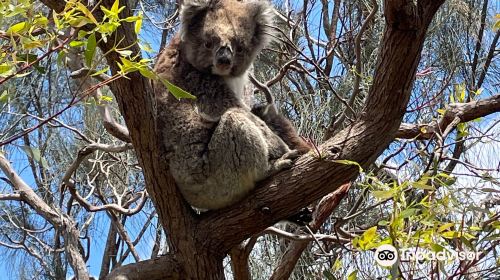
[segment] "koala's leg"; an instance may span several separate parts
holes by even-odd
[[[252,114],[253,113],[264,121],[274,133],[278,135],[291,149],[296,149],[302,154],[306,153],[312,148],[311,145],[302,139],[297,132],[291,121],[282,115],[279,114],[274,104],[268,104],[264,105],[255,106],[252,110]]]
[[[295,151],[291,151],[285,143],[275,134],[269,128],[263,121],[247,110],[239,108],[232,108],[223,114],[208,143],[207,158],[208,169],[206,182],[202,187],[203,191],[190,194],[190,203],[200,208],[209,209],[218,209],[232,204],[242,199],[255,187],[255,183],[280,170],[290,167],[293,163],[292,159],[299,154]]]

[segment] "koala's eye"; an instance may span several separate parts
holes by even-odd
[[[236,45],[236,48],[235,49],[237,53],[239,53],[243,52],[244,49],[243,48],[241,45]]]
[[[210,41],[206,41],[204,44],[205,48],[210,49],[213,47],[213,43]]]

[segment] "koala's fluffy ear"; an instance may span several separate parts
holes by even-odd
[[[272,42],[276,36],[273,28],[274,24],[274,10],[271,4],[266,0],[255,0],[247,2],[250,8],[250,12],[253,16],[257,25],[255,29],[254,40],[257,49],[262,49]]]
[[[184,35],[191,24],[193,19],[198,15],[208,9],[212,2],[212,0],[182,0],[180,4],[180,11],[181,31],[180,29],[181,37],[181,41],[184,37]]]

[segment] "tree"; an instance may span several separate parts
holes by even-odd
[[[302,128],[317,143],[314,150],[298,159],[293,167],[262,182],[255,191],[239,203],[221,210],[198,214],[183,200],[168,169],[158,142],[157,117],[150,79],[156,78],[150,67],[151,61],[142,57],[148,46],[138,36],[144,17],[149,21],[147,27],[163,26],[160,46],[167,42],[176,18],[175,11],[159,24],[156,19],[168,5],[161,1],[68,1],[41,0],[40,12],[33,8],[31,1],[0,4],[2,14],[0,40],[4,41],[0,69],[4,129],[2,133],[0,163],[7,192],[2,193],[2,222],[7,226],[0,244],[12,250],[23,250],[39,263],[32,273],[43,273],[47,278],[65,279],[68,264],[77,279],[90,279],[86,263],[90,253],[91,228],[96,226],[94,213],[105,213],[110,223],[99,277],[109,279],[224,279],[223,259],[230,254],[234,279],[249,279],[248,257],[260,234],[269,233],[296,240],[283,244],[287,249],[272,275],[273,280],[289,277],[312,236],[284,232],[270,226],[309,205],[315,205],[315,219],[310,226],[312,231],[322,231],[327,224],[331,234],[314,236],[330,240],[330,249],[346,247],[368,252],[379,244],[412,245],[424,238],[429,248],[452,246],[457,249],[485,245],[485,255],[498,253],[499,215],[491,206],[481,215],[462,216],[462,223],[456,223],[456,213],[436,213],[432,208],[444,204],[440,191],[457,185],[453,172],[457,165],[476,170],[482,170],[465,157],[467,139],[488,139],[488,128],[481,127],[475,137],[469,121],[500,111],[500,95],[477,98],[481,88],[497,87],[495,78],[488,75],[491,66],[496,72],[495,59],[500,30],[490,36],[488,1],[481,2],[481,14],[474,13],[475,1],[461,1],[465,22],[458,16],[443,17],[457,7],[442,0],[386,0],[382,3],[357,1],[306,1],[293,14],[291,4],[285,5],[280,24],[282,43],[266,55],[257,66],[257,77],[268,81],[255,86],[261,90],[281,88],[278,100],[289,117],[296,120],[309,112],[308,106],[319,108]],[[159,246],[154,247],[151,259],[142,260],[136,246],[146,230],[154,223],[156,215],[159,224],[155,239],[161,244],[161,227],[168,238],[166,254],[159,254]],[[324,223],[344,199],[350,200],[355,197],[354,205],[338,223]],[[406,166],[412,159],[419,162],[403,183],[392,173],[391,162]],[[31,176],[24,176],[10,161],[20,153],[16,146],[26,153]],[[460,263],[448,276],[463,275],[478,270],[478,260]],[[342,226],[358,218],[361,204],[371,216],[361,221],[363,226],[349,232]],[[465,40],[464,47],[447,45],[454,31],[472,35]],[[391,274],[412,278],[416,269],[401,264]],[[134,241],[125,226],[130,219],[142,222]],[[379,217],[369,211],[387,202],[393,206]],[[434,27],[451,33],[437,34],[429,27],[441,6],[443,11]],[[320,14],[321,26],[316,37],[311,32],[314,15]],[[491,170],[483,169],[480,180],[497,182]],[[335,262],[352,257],[349,250],[331,255]],[[469,60],[461,60],[458,53],[471,45]],[[438,265],[429,264],[431,275],[440,273]],[[122,265],[131,253],[136,262]],[[326,277],[334,277],[331,271],[320,269]],[[443,45],[442,51],[422,54],[422,50],[438,50]],[[37,91],[20,88],[29,84]],[[114,112],[114,99],[120,112]],[[146,10],[134,13],[139,6]],[[452,28],[441,27],[449,22]],[[471,31],[478,24],[479,32]]]

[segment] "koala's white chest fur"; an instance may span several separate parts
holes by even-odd
[[[248,75],[248,71],[244,71],[246,72],[240,76],[236,77],[224,77],[224,80],[226,84],[240,101],[244,104],[246,104],[246,99],[245,101],[244,94],[245,86],[249,81]]]

